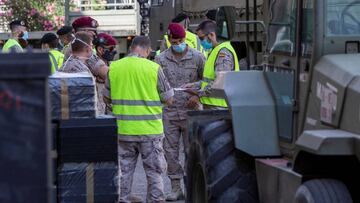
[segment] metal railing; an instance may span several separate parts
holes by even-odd
[[[76,0],[72,3],[74,3],[76,9],[77,9],[80,11],[88,11],[107,10],[113,10],[130,9],[134,9],[136,5],[136,0],[108,0],[98,1],[95,3],[94,4],[92,0]]]

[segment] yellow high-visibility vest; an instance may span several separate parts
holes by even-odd
[[[51,64],[51,72],[54,73],[59,70],[62,66],[64,61],[64,54],[63,54],[59,51],[54,49],[49,51],[49,55]]]
[[[155,136],[163,134],[162,109],[163,108],[157,88],[159,65],[147,59],[136,57],[126,57],[122,59],[114,62],[110,66],[109,74],[110,84],[110,92],[111,96],[113,113],[117,120],[118,128],[118,134],[122,136],[132,136],[151,135]]]
[[[203,78],[202,82],[201,83],[201,88],[203,91],[208,84],[208,83],[215,80],[216,76],[215,69],[215,63],[219,53],[221,49],[225,48],[229,50],[232,54],[234,59],[234,71],[239,71],[239,67],[238,58],[236,53],[230,42],[224,42],[214,48],[210,53],[204,67]],[[222,98],[218,98],[214,96],[210,95],[208,95],[200,98],[201,103],[207,105],[215,106],[220,107],[227,107],[226,99]]]
[[[21,50],[22,52],[23,50],[23,49],[19,43],[19,42],[14,39],[9,39],[4,45],[2,51],[2,52],[6,53],[10,52],[11,48],[15,46],[19,47]]]

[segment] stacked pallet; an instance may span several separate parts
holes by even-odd
[[[57,143],[58,151],[58,174],[57,178],[58,192],[58,202],[67,203],[80,203],[84,202],[105,203],[112,203],[117,201],[119,192],[118,180],[119,176],[118,169],[117,142],[117,130],[116,119],[113,117],[100,117],[96,118],[60,120]]]

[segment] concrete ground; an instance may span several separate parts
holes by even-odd
[[[142,163],[140,156],[137,163],[137,164],[133,182],[132,193],[143,198],[143,199],[145,203],[146,197],[146,193],[147,187],[146,178]],[[164,178],[165,194],[166,194],[170,193],[171,189],[171,186],[169,178],[168,178],[165,173],[163,177]],[[173,203],[183,203],[186,201],[177,201]],[[184,155],[182,152],[181,159],[184,160]]]

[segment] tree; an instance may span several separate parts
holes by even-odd
[[[26,0],[28,1],[20,0],[0,0],[0,4],[5,5],[4,9],[5,11],[2,17],[5,22],[10,22],[14,20],[24,20],[28,26],[29,31],[52,31],[57,29],[64,25],[64,0]]]

